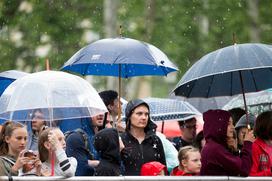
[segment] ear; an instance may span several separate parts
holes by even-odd
[[[49,142],[47,141],[44,142],[44,147],[48,150],[50,150],[51,147]]]
[[[10,141],[10,137],[9,136],[5,136],[5,141],[8,145]]]
[[[183,167],[187,167],[187,160],[185,159],[184,158],[181,162],[181,163]]]

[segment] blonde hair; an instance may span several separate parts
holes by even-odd
[[[182,160],[184,160],[188,159],[188,153],[191,152],[199,152],[199,149],[193,146],[183,146],[185,147],[181,147],[178,153],[178,159],[180,163],[181,168],[183,169]]]

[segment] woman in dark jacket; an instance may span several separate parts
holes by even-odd
[[[126,130],[121,136],[123,142],[125,147],[121,152],[121,158],[125,168],[125,172],[124,175],[140,175],[140,171],[143,164],[147,162],[153,161],[157,161],[165,165],[166,165],[165,157],[163,148],[162,143],[159,137],[155,135],[156,125],[151,121],[149,113],[149,107],[147,103],[140,99],[136,99],[131,101],[127,104],[125,112],[126,118],[125,117],[126,123]]]
[[[94,138],[94,146],[97,151],[100,155],[100,160],[99,165],[95,168],[95,172],[94,175],[97,176],[119,176],[120,174],[120,170],[121,162],[120,153],[119,138],[117,130],[112,128],[105,128],[97,133]]]
[[[201,153],[201,160],[202,164],[201,171],[200,175],[235,176],[248,176],[251,168],[252,163],[251,152],[252,147],[252,143],[254,139],[253,131],[247,131],[245,138],[244,143],[240,156],[236,156],[228,150],[227,139],[232,138],[235,130],[233,125],[233,121],[230,113],[226,111],[220,110],[209,110],[203,114],[204,124],[203,130],[206,143]]]

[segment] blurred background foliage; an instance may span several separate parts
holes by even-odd
[[[128,80],[123,80],[124,89],[123,96],[127,98],[151,96],[162,97],[167,97],[169,93],[188,68],[196,61],[209,52],[233,44],[234,42],[241,43],[255,42],[271,44],[272,38],[272,24],[271,20],[272,14],[272,1],[268,0],[173,0],[100,0],[96,1],[82,0],[57,1],[52,0],[1,0],[0,5],[0,72],[13,69],[29,72],[45,70],[45,59],[49,58],[51,69],[57,70],[77,51],[84,46],[99,39],[118,36],[119,25],[122,25],[122,36],[145,41],[154,45],[163,51],[181,70],[177,73],[172,73],[167,78],[157,77],[150,77],[132,78]],[[116,82],[115,78],[88,76],[87,78],[98,91],[105,89],[117,89],[116,84],[109,84],[109,82]],[[237,36],[233,41],[233,32]]]

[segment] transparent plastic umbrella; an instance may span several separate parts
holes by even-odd
[[[187,102],[179,100],[174,99],[162,98],[155,98],[149,97],[151,98],[144,98],[143,100],[149,105],[150,109],[150,115],[153,121],[169,121],[186,120],[196,116],[197,115],[201,115],[201,113],[195,108]],[[125,113],[125,109],[126,105],[124,103],[123,107],[123,111],[121,112]]]
[[[249,112],[253,113],[254,114],[258,114],[262,112],[263,111],[271,110],[272,102],[272,89],[268,89],[263,91],[252,93],[248,93],[246,94],[247,104]],[[244,106],[243,98],[242,95],[238,95],[232,99],[225,105],[223,107],[224,110],[229,110],[235,108],[243,108]]]
[[[68,119],[85,117],[89,117],[108,111],[97,92],[87,81],[77,76],[68,73],[56,71],[41,71],[43,72],[34,73],[23,77],[13,82],[4,92],[0,98],[0,118],[16,121],[30,121],[31,113],[36,109],[40,109],[44,115],[45,120],[48,121]]]

